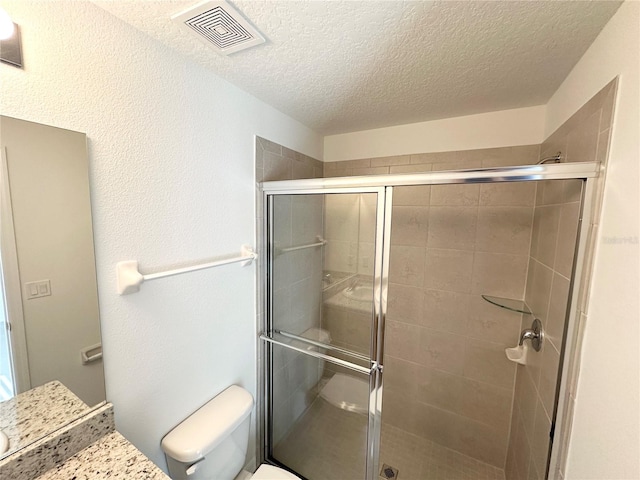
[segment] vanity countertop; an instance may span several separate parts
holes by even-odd
[[[4,480],[32,480],[36,479],[53,480],[71,479],[80,480],[130,479],[135,480],[169,480],[169,478],[142,453],[115,430],[112,404],[107,403],[94,409],[65,425],[16,451],[0,459],[0,478]]]
[[[371,315],[373,311],[373,297],[374,291],[372,279],[367,277],[355,275],[349,275],[336,282],[331,286],[323,291],[323,305],[329,307],[348,310]],[[352,298],[345,294],[350,289],[347,287],[362,287],[366,293],[364,299]]]
[[[40,475],[36,480],[51,480],[70,479],[83,480],[120,479],[151,480],[170,480],[167,476],[118,432],[113,432],[104,436],[66,460],[65,462]]]
[[[0,427],[10,439],[9,451],[14,451],[23,447],[79,417],[91,408],[58,381],[52,381],[0,403]]]

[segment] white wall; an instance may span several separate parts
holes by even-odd
[[[416,123],[328,136],[324,138],[324,161],[327,162],[411,154],[438,152],[539,144],[543,142],[545,106],[536,106]]]
[[[640,309],[638,297],[640,289],[639,230],[639,191],[640,77],[640,2],[628,1],[623,4],[548,103],[545,133],[551,133],[615,76],[620,75],[599,237],[597,241],[593,280],[587,318],[566,475],[569,479],[638,479],[640,474]]]
[[[237,252],[241,244],[254,241],[254,135],[259,135],[316,158],[322,157],[322,139],[314,132],[138,32],[91,3],[64,1],[48,2],[2,1],[2,5],[22,27],[25,70],[0,64],[0,108],[5,115],[86,132],[88,139],[101,320],[105,359],[107,398],[115,404],[117,428],[156,463],[165,465],[159,444],[164,433],[232,382],[242,385],[255,393],[256,350],[253,268],[234,265],[146,283],[139,294],[121,297],[115,291],[115,263],[121,260],[138,259],[142,271]]]

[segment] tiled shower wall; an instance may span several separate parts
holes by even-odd
[[[525,300],[535,316],[541,320],[547,336],[543,352],[531,354],[531,362],[525,366],[518,366],[510,442],[505,472],[507,480],[545,478],[548,458],[550,433],[556,397],[556,383],[560,358],[564,342],[564,335],[579,218],[582,180],[539,182],[537,192],[532,243],[529,261],[527,286]],[[561,151],[568,162],[606,162],[615,95],[616,79],[597,94],[541,145],[541,156],[549,156]],[[583,312],[588,297],[589,259],[587,259],[582,290],[579,294],[579,309]],[[600,198],[597,194],[593,200],[593,218],[599,218]],[[531,317],[524,317],[522,328],[530,328]],[[580,320],[583,325],[587,317],[583,314]],[[604,178],[600,177],[597,182],[602,183]],[[592,222],[588,217],[584,222]]]
[[[514,407],[512,418],[509,448],[505,473],[508,480],[544,478],[548,456],[551,425],[554,409],[558,368],[562,349],[570,283],[580,209],[582,180],[556,180],[538,183],[534,216],[534,224],[529,262],[525,300],[532,314],[523,316],[522,329],[530,328],[534,317],[541,320],[545,334],[545,343],[541,352],[529,351],[527,366],[518,365],[517,370]]]
[[[304,334],[309,328],[318,327],[320,323],[322,268],[322,254],[320,249],[306,249],[276,255],[274,263],[274,309],[278,323],[276,327],[298,335]],[[310,404],[315,396],[311,391],[316,385],[322,372],[318,360],[278,347],[274,347],[274,441],[281,439]],[[315,236],[323,234],[323,204],[321,198],[281,196],[277,198],[274,206],[277,222],[274,226],[274,239],[278,247],[283,248],[315,242]],[[283,180],[321,176],[322,172],[321,162],[256,136],[256,181]],[[263,214],[261,193],[256,187],[257,249],[261,259],[256,279],[262,279],[265,267],[262,243]],[[263,306],[262,289],[258,283],[258,325],[262,325]]]
[[[502,468],[505,462],[510,423],[515,365],[505,360],[504,347],[515,345],[520,329],[520,315],[489,304],[480,297],[481,293],[521,299],[524,293],[535,196],[535,184],[520,184],[399,187],[394,189],[389,298],[385,365],[384,422]],[[392,157],[325,164],[325,176],[398,173],[536,163],[540,146],[505,148]]]
[[[383,421],[422,437],[500,468],[504,466],[508,439],[515,366],[505,358],[504,349],[516,343],[520,327],[520,314],[502,309],[483,300],[481,294],[522,299],[525,287],[527,261],[533,218],[534,184],[488,185],[439,185],[418,187],[431,190],[428,205],[416,205],[416,195],[406,194],[403,187],[397,187],[393,210],[385,358],[385,383]]]

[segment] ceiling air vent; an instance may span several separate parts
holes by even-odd
[[[227,55],[264,43],[264,37],[240,15],[241,14],[225,1],[216,0],[203,2],[191,8],[173,16],[172,19],[193,33],[197,34],[199,38],[215,48],[217,52]]]

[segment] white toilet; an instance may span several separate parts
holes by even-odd
[[[244,465],[248,446],[250,426],[250,415],[253,408],[253,398],[250,393],[238,386],[232,385],[187,418],[164,437],[161,444],[166,457],[171,478],[175,480],[232,480],[241,472]],[[280,468],[269,465],[261,465],[250,479],[255,480],[300,480],[298,477]]]

